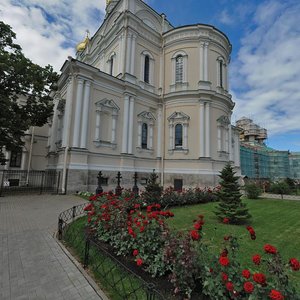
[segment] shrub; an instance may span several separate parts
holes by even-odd
[[[285,182],[277,182],[272,184],[271,184],[270,188],[270,192],[272,193],[279,194],[288,194],[286,195],[290,194],[291,190],[290,192],[290,186]]]
[[[253,183],[251,184],[249,184],[245,185],[245,191],[247,198],[252,199],[258,199],[258,198],[262,193],[262,191],[260,187]]]

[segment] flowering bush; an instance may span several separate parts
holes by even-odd
[[[300,299],[289,280],[288,273],[300,270],[300,263],[295,257],[284,263],[276,247],[266,243],[261,252],[252,255],[252,267],[248,269],[242,267],[237,259],[237,253],[239,249],[238,239],[231,235],[224,236],[222,247],[218,255],[211,254],[207,243],[203,237],[204,218],[201,214],[194,221],[190,229],[185,232],[173,232],[166,224],[165,219],[174,216],[173,212],[160,209],[162,204],[154,203],[144,207],[134,195],[127,192],[119,197],[111,193],[105,193],[90,197],[90,203],[84,208],[87,212],[90,231],[99,239],[108,243],[114,247],[117,254],[128,256],[140,267],[147,271],[153,276],[161,276],[169,273],[170,280],[174,286],[174,293],[179,293],[186,298],[190,298],[195,289],[201,289],[201,293],[213,299]],[[245,228],[249,233],[251,240],[255,241],[256,235],[255,231],[250,225]],[[225,219],[224,223],[228,223]]]

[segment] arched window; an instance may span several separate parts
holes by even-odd
[[[141,148],[143,149],[147,149],[148,132],[148,125],[145,123],[143,123],[142,126],[142,139]]]
[[[175,81],[176,83],[180,83],[183,82],[183,57],[182,55],[178,55],[175,60]]]
[[[182,124],[177,124],[175,127],[175,147],[182,147],[183,143],[183,129]]]
[[[219,62],[219,77],[220,87],[223,87],[223,62],[221,59]]]
[[[144,82],[149,83],[150,66],[150,60],[149,55],[147,55],[145,56],[144,67]]]

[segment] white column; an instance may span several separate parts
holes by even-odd
[[[111,143],[115,144],[116,142],[116,123],[117,117],[116,113],[113,112],[112,117],[112,132]]]
[[[119,59],[118,64],[118,74],[119,74],[123,72],[124,56],[124,34],[121,34],[119,37],[119,50],[118,61]]]
[[[72,95],[73,83],[72,85],[73,79],[72,81],[71,76],[68,80],[67,87],[66,101],[65,105],[64,116],[63,130],[62,137],[62,147],[66,147],[70,132],[69,134],[68,130],[70,121],[70,113],[72,101]]]
[[[73,137],[73,142],[72,147],[78,147],[80,146],[79,139],[80,141],[80,137],[81,117],[82,100],[83,92],[83,83],[84,83],[82,78],[78,78],[77,83],[77,88],[76,101],[75,112]]]
[[[205,156],[205,135],[204,126],[205,122],[204,115],[204,103],[202,102],[200,102],[199,117],[200,135],[199,139],[200,143],[200,155],[198,156],[203,157]]]
[[[162,144],[161,146],[162,138],[162,108],[160,105],[158,109],[157,127],[157,157],[161,157],[161,150]]]
[[[208,42],[205,42],[204,45],[204,81],[208,81],[208,44],[209,46]]]
[[[188,149],[188,142],[187,144],[188,140],[188,129],[187,131],[188,127],[188,124],[183,124],[183,149]]]
[[[230,123],[229,125],[229,159],[230,161],[234,161],[233,152],[232,136],[232,128]]]
[[[134,98],[132,97],[130,97],[129,112],[129,128],[128,145],[128,153],[131,154],[132,154],[133,142],[133,132],[134,114]]]
[[[229,131],[228,126],[229,126],[228,124],[225,130],[225,150],[224,148],[225,152],[227,152],[228,154],[229,150]]]
[[[141,148],[142,146],[142,121],[139,121],[138,124],[138,142],[137,147]]]
[[[125,61],[126,67],[126,73],[130,73],[131,63],[131,34],[128,34],[127,37],[127,41],[126,58],[126,63]]]
[[[199,62],[200,66],[199,64],[200,70],[200,81],[203,81],[204,79],[204,48],[203,50],[204,46],[204,43],[202,42],[200,42],[200,45],[199,50],[200,48],[199,55]]]
[[[218,151],[222,151],[222,127],[220,126],[218,126],[217,131],[218,147]]]
[[[155,85],[154,78],[154,71],[155,73],[154,66],[154,59],[150,58],[149,71],[149,84],[154,85]]]
[[[123,123],[122,146],[122,153],[127,153],[128,139],[128,126],[129,104],[129,95],[125,95],[124,98],[124,106]]]
[[[134,74],[135,68],[135,56],[136,40],[136,36],[134,35],[132,35],[131,40],[131,57],[130,72],[133,76],[135,73]]]
[[[169,149],[172,150],[174,148],[173,143],[173,124],[170,124],[169,127]]]
[[[205,137],[205,155],[206,157],[210,157],[210,141],[211,137],[210,130],[210,102],[206,102],[205,107],[205,132],[206,130]]]
[[[153,147],[153,124],[149,124],[149,147],[147,148],[152,149]]]
[[[87,146],[88,128],[89,112],[90,92],[91,82],[87,81],[85,82],[84,93],[83,107],[82,116],[82,124],[81,131],[80,148],[86,148]]]
[[[183,76],[182,80],[183,78],[182,82],[186,82],[188,81],[187,78],[188,60],[188,58],[186,54],[184,57],[183,55]]]
[[[51,152],[55,151],[56,148],[55,145],[57,135],[58,119],[58,112],[57,108],[59,101],[57,101],[55,105],[53,118],[52,123],[50,134],[50,139],[49,137],[50,143],[50,147],[49,151]]]
[[[175,71],[176,67],[176,59],[174,58],[171,59],[172,69],[172,79],[171,83],[173,86],[176,82],[176,69]]]
[[[95,135],[94,140],[96,141],[100,140],[100,128],[101,124],[100,126],[101,118],[101,111],[97,109],[96,112],[96,120],[95,131]]]
[[[25,170],[26,168],[25,164],[26,160],[26,153],[28,153],[24,151],[24,148],[22,151],[21,166],[21,170]]]
[[[235,137],[235,164],[236,166],[240,166],[240,148],[239,135],[236,134]]]

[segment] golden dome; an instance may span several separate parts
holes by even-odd
[[[79,52],[81,52],[85,50],[87,45],[89,41],[89,33],[87,29],[86,39],[85,37],[84,41],[81,42],[77,44],[76,49]]]

